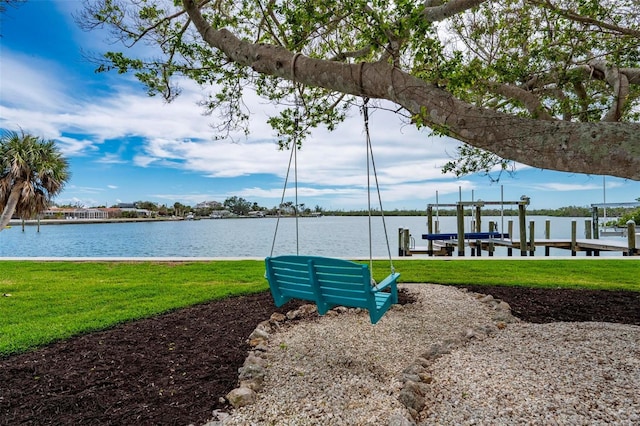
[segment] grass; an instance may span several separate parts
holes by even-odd
[[[469,284],[553,288],[567,288],[609,290],[640,291],[640,259],[563,259],[507,260],[503,259],[487,260],[457,260],[403,261],[394,261],[395,268],[402,274],[401,278],[403,282],[425,282],[454,285]]]
[[[190,262],[179,263],[161,262],[70,262],[0,261],[0,294],[9,296],[0,296],[0,357],[18,353],[75,335],[108,328],[117,324],[220,298],[268,290],[262,261],[240,261]],[[592,289],[640,291],[640,263],[634,260],[541,260],[529,261],[500,259],[488,261],[470,260],[402,260],[394,261],[394,266],[401,274],[401,281],[420,283],[502,285],[537,287],[587,288]],[[379,282],[389,271],[388,262],[376,261],[374,265],[374,276]]]

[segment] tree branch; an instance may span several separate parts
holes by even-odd
[[[484,3],[489,0],[451,0],[441,5],[441,1],[425,1],[425,6],[421,13],[424,19],[429,22],[438,22],[446,19],[456,14],[472,8]]]
[[[640,123],[580,123],[536,120],[514,116],[474,106],[457,99],[447,92],[385,63],[346,64],[301,56],[297,60],[295,80],[303,84],[349,94],[389,100],[402,106],[429,126],[447,130],[450,135],[473,146],[491,151],[503,158],[521,162],[536,167],[592,174],[608,174],[640,181]],[[226,29],[217,30],[211,27],[202,16],[194,0],[184,0],[184,7],[206,43],[223,52],[233,61],[261,73],[293,81],[291,65],[294,54],[280,47],[242,41]],[[362,85],[359,77],[362,71]]]
[[[544,107],[539,99],[534,94],[527,90],[515,86],[486,81],[485,83],[490,90],[497,94],[520,101],[534,118],[542,120],[552,120],[554,119]]]
[[[572,11],[560,8],[552,4],[550,0],[527,0],[532,4],[548,9],[564,17],[573,21],[593,25],[616,32],[620,34],[628,35],[633,37],[640,38],[640,31],[608,23],[589,17],[580,15]]]

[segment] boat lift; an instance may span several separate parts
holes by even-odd
[[[422,239],[428,241],[428,247],[426,251],[416,251],[409,248],[410,235],[402,235],[403,231],[408,234],[408,230],[400,229],[400,241],[399,256],[410,256],[412,252],[417,253],[435,254],[434,249],[434,244],[445,250],[447,255],[452,255],[452,243],[457,243],[458,255],[464,256],[466,240],[503,240],[510,237],[512,230],[507,233],[502,230],[498,231],[494,222],[489,223],[489,232],[481,232],[481,208],[488,205],[496,206],[517,205],[518,209],[521,247],[521,251],[526,255],[527,248],[526,231],[526,207],[530,202],[530,197],[522,196],[518,201],[485,201],[481,200],[473,201],[459,201],[455,203],[435,203],[427,205],[427,234],[422,234]],[[438,217],[438,211],[439,207],[456,207],[457,233],[440,233]],[[476,210],[470,232],[465,232],[464,218],[464,209],[470,207]],[[435,230],[434,227],[434,208],[436,212]]]

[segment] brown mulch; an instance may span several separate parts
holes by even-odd
[[[258,323],[268,318],[274,312],[287,312],[304,302],[291,302],[280,309],[274,306],[269,292],[256,295],[228,298],[121,325],[112,329],[62,341],[31,352],[0,359],[0,425],[78,425],[175,425],[202,424],[212,417],[212,409],[228,409],[223,398],[237,384],[237,371],[244,361],[248,350],[246,339]],[[577,321],[605,321],[640,325],[640,293],[623,292],[464,286],[472,291],[492,295],[509,303],[515,316],[530,322]],[[411,302],[403,296],[402,303]]]

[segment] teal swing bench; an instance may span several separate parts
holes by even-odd
[[[366,98],[362,110],[363,110],[367,140],[367,163],[369,210],[369,240],[370,258],[369,265],[336,258],[318,256],[298,255],[298,247],[295,255],[268,256],[265,260],[266,271],[265,276],[269,283],[271,293],[276,306],[280,307],[293,298],[314,302],[317,306],[319,314],[323,315],[336,306],[341,306],[366,309],[369,313],[371,323],[376,324],[390,307],[398,302],[397,281],[400,275],[393,268],[383,213],[382,218],[392,272],[381,283],[376,283],[372,277],[371,222],[371,211],[369,174],[369,164],[372,163],[381,211],[383,212],[369,135],[367,102]],[[296,138],[298,121],[296,113],[294,137],[290,156],[294,159],[295,178],[296,243],[298,243],[297,190],[297,147]],[[292,161],[290,157],[281,203],[283,202]],[[271,254],[273,254],[278,225],[276,224]]]
[[[323,315],[329,310],[337,306],[343,306],[367,309],[369,313],[371,324],[378,322],[391,305],[398,303],[397,282],[400,273],[393,272],[379,284],[373,283],[368,265],[341,259],[316,256],[285,255],[266,258],[266,275],[275,304],[279,307],[294,298],[316,302],[319,314]]]

